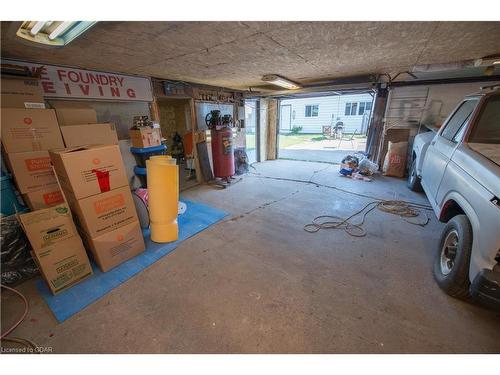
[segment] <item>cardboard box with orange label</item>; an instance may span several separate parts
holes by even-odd
[[[24,201],[31,210],[38,210],[55,206],[64,203],[64,198],[60,189],[57,183],[54,183],[43,188],[35,191],[26,193],[22,195]]]
[[[33,108],[44,109],[45,107],[44,99],[40,81],[38,78],[26,77],[6,76],[2,75],[1,80],[1,102],[2,108]]]
[[[101,124],[72,125],[60,127],[66,147],[73,147],[92,144],[118,144],[118,139],[116,130],[114,125],[109,123],[105,123]]]
[[[77,200],[129,185],[121,155],[118,145],[91,145],[55,150],[51,150],[49,153],[55,170],[62,188],[65,191],[71,192]]]
[[[130,129],[129,134],[133,148],[134,147],[140,148],[157,146],[161,145],[161,137],[162,137],[160,128],[142,127],[138,129]]]
[[[31,109],[9,108],[2,108],[1,113],[1,137],[4,148],[7,153],[35,151],[48,150],[54,148],[59,148],[64,147],[63,141],[54,111],[49,109]]]
[[[48,151],[30,151],[32,152],[9,153],[6,156],[7,165],[13,174],[18,188],[22,194],[36,191],[57,183],[56,179],[51,166],[50,157]]]
[[[138,220],[137,214],[131,192],[129,187],[125,186],[108,192],[77,200],[74,197],[71,193],[67,193],[66,197],[73,213],[76,217],[75,219],[79,227],[92,238],[96,237]]]
[[[91,252],[96,262],[102,271],[105,272],[145,251],[145,245],[140,226],[138,220],[117,229],[94,238],[92,238],[85,233],[82,233],[82,237],[87,247]]]

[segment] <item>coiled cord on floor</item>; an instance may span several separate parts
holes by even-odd
[[[20,297],[24,303],[24,309],[23,313],[19,319],[9,328],[5,332],[0,335],[0,341],[4,341],[17,343],[23,345],[30,347],[36,351],[37,345],[31,341],[27,339],[20,338],[14,337],[6,337],[10,334],[23,322],[27,315],[29,310],[29,305],[28,301],[24,295],[15,289],[4,285],[0,283],[0,287],[10,291],[14,293]]]
[[[313,185],[317,187],[322,187],[331,189],[356,196],[371,199],[377,201],[384,202],[387,200],[380,198],[370,195],[352,191],[335,186],[331,185],[322,184],[318,182],[313,181],[312,179],[308,180],[304,180],[288,178],[267,176],[256,173],[249,172],[247,175],[258,178],[263,179],[268,179],[280,181],[285,181],[309,184]],[[408,204],[409,206],[425,210],[432,210],[432,207],[430,205],[402,200],[398,200],[398,202],[403,202]]]
[[[421,222],[415,222],[407,220],[406,218],[417,217],[422,213],[416,206],[406,202],[398,200],[389,200],[385,201],[373,201],[367,204],[361,209],[357,211],[348,217],[344,218],[334,215],[321,215],[314,218],[311,223],[305,225],[304,230],[309,233],[315,233],[323,229],[342,229],[351,236],[358,237],[362,237],[366,236],[366,232],[363,226],[367,215],[376,208],[384,212],[400,216],[405,219],[408,223],[421,226],[425,226],[429,222],[429,218],[424,211],[425,220]],[[362,213],[362,220],[358,223],[352,223],[350,220]]]
[[[314,218],[311,223],[304,225],[304,231],[311,233],[315,233],[322,229],[343,229],[350,235],[356,237],[362,237],[366,236],[366,232],[362,226],[368,213],[377,208],[381,211],[400,216],[406,221],[411,224],[422,226],[426,226],[430,219],[425,212],[425,210],[432,210],[431,206],[425,204],[400,200],[387,200],[369,195],[352,191],[335,186],[323,184],[311,180],[317,172],[308,180],[304,180],[281,177],[266,176],[259,173],[253,173],[249,172],[248,175],[263,179],[294,182],[314,185],[318,187],[322,187],[332,189],[360,197],[372,199],[372,202],[368,203],[360,210],[345,218],[334,215],[321,215]],[[424,221],[420,222],[415,222],[405,219],[407,218],[420,216],[422,213],[425,217]],[[353,223],[349,220],[361,214],[363,219],[358,223]]]
[[[19,292],[16,289],[3,285],[0,287],[8,290],[16,294],[21,298],[24,303],[24,311],[21,317],[8,329],[3,333],[1,334],[0,339],[3,339],[11,333],[23,322],[27,315],[28,314],[29,306],[28,302],[24,295]]]

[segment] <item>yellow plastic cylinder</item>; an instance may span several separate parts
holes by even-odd
[[[149,158],[149,160],[159,161],[159,160],[167,162],[171,164],[176,164],[176,159],[173,158],[169,155],[154,155]]]
[[[146,161],[148,184],[148,200],[150,219],[151,240],[160,243],[171,242],[178,239],[178,225],[177,221],[179,193],[179,187],[178,166],[172,162],[166,158],[151,158]]]

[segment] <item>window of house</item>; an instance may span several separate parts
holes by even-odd
[[[306,105],[305,108],[305,117],[317,117],[319,112],[319,105]]]
[[[357,115],[357,113],[358,103],[353,103],[347,102],[345,108],[345,115],[348,116],[352,116]]]
[[[362,115],[366,112],[368,112],[372,109],[371,108],[372,103],[370,102],[360,102],[359,105],[359,110],[358,115]]]

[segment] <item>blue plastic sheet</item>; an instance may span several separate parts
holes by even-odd
[[[146,251],[107,272],[103,273],[93,264],[94,274],[90,277],[54,297],[43,279],[37,280],[37,288],[58,321],[62,322],[74,315],[132,277],[174,250],[181,242],[211,226],[227,216],[227,212],[200,203],[183,200],[187,205],[187,210],[185,214],[179,216],[178,220],[179,226],[179,239],[173,243],[161,244],[152,242],[149,237],[149,230],[144,231],[146,246]]]

